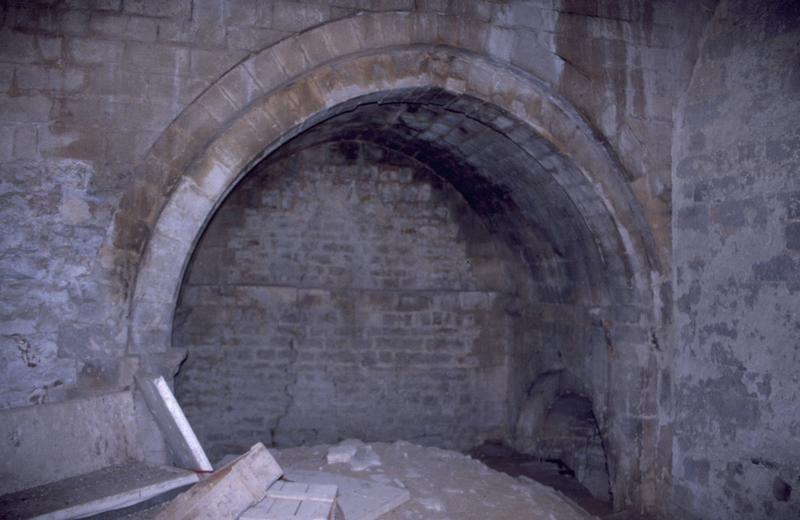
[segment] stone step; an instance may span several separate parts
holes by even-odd
[[[199,477],[194,472],[166,466],[153,466],[136,462],[108,468],[5,495],[0,496],[0,506],[1,518],[9,520],[23,519],[54,520],[84,518],[102,513],[136,505],[171,491],[196,483]]]

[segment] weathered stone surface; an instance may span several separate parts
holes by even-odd
[[[798,428],[797,374],[800,361],[796,342],[800,309],[797,296],[797,238],[794,225],[800,149],[797,120],[800,115],[799,91],[789,80],[800,59],[800,12],[794,3],[763,4],[763,10],[748,2],[732,1],[720,6],[710,25],[674,134],[673,256],[677,271],[674,283],[676,305],[674,382],[675,414],[672,462],[673,493],[670,505],[675,514],[692,518],[720,519],[737,517],[790,518],[800,516],[800,500],[775,489],[776,480],[795,488],[800,460],[797,442]],[[742,28],[733,19],[749,20]]]

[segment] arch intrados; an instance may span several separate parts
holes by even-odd
[[[302,133],[275,152],[283,156],[302,148],[337,140],[354,140],[371,142],[413,158],[432,170],[457,190],[489,228],[526,262],[530,271],[557,284],[567,281],[574,287],[563,294],[600,305],[609,299],[607,288],[614,285],[612,278],[630,278],[629,272],[618,273],[602,267],[602,253],[597,249],[620,250],[612,237],[603,237],[605,244],[595,244],[590,224],[583,220],[579,209],[539,162],[506,135],[486,124],[503,114],[494,109],[488,121],[447,109],[447,105],[431,105],[419,100],[397,102],[384,100],[381,104],[363,104],[348,113],[339,114]],[[572,262],[581,271],[564,272],[564,261]],[[547,143],[541,142],[542,154],[556,154]],[[575,170],[564,159],[560,168]],[[552,303],[568,303],[556,292],[557,300]],[[540,137],[528,135],[523,139],[543,141]],[[474,106],[484,107],[480,100],[471,100]],[[543,293],[530,295],[541,302]]]

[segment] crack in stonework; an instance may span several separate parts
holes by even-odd
[[[282,421],[287,417],[294,402],[294,396],[291,390],[297,384],[299,376],[298,372],[293,369],[296,362],[299,357],[299,351],[297,348],[295,339],[289,339],[290,358],[286,366],[286,372],[290,375],[290,379],[284,387],[283,391],[287,399],[283,410],[275,419],[272,429],[270,430],[272,445],[277,445],[276,441],[276,437]],[[299,313],[299,297],[297,289],[295,295],[295,308]]]

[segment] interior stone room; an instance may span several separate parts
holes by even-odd
[[[262,442],[289,475],[312,470],[349,445],[383,462],[347,466],[348,475],[407,491],[408,500],[380,519],[800,519],[800,1],[782,0],[7,0],[0,2],[0,481],[0,496],[61,485],[68,496],[76,478],[131,463],[184,468],[137,381],[163,376],[213,466]],[[155,518],[167,499],[106,514],[102,518]],[[11,498],[0,497],[0,518],[23,518],[10,512]]]

